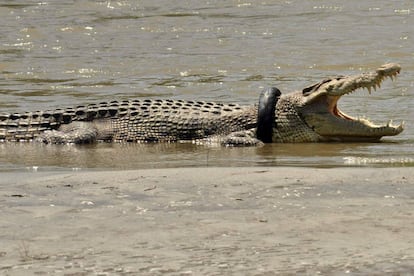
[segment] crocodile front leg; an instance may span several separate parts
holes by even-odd
[[[221,142],[221,145],[226,146],[259,146],[264,145],[264,143],[258,139],[256,137],[256,130],[254,129],[249,129],[251,130],[239,131],[235,132],[228,134],[230,135],[225,136]]]
[[[258,112],[257,127],[256,129],[252,129],[241,131],[231,133],[224,138],[221,144],[228,146],[257,146],[272,142],[273,129],[276,127],[275,122],[275,110],[277,102],[280,98],[281,94],[280,90],[274,87],[266,89],[261,93],[259,100]]]

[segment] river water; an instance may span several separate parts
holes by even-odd
[[[241,0],[213,1],[86,1],[18,1],[0,1],[0,110],[10,112],[45,109],[117,99],[151,98],[191,99],[249,104],[257,102],[259,92],[265,87],[276,86],[284,93],[303,88],[328,76],[356,74],[366,70],[373,70],[385,62],[400,63],[403,69],[396,82],[386,81],[380,90],[370,96],[365,90],[342,98],[339,105],[347,114],[367,116],[377,123],[392,120],[405,122],[406,129],[401,135],[384,139],[381,143],[267,145],[260,148],[219,148],[182,144],[154,145],[119,144],[100,144],[89,146],[48,146],[29,144],[0,144],[0,170],[96,168],[121,169],[194,166],[221,166],[290,165],[325,167],[346,166],[414,166],[414,93],[414,1],[359,1],[247,1]]]

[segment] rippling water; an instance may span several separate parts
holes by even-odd
[[[0,52],[0,110],[10,112],[53,108],[103,100],[138,98],[159,98],[192,99],[250,104],[257,101],[260,90],[268,86],[276,86],[285,93],[319,81],[327,76],[352,74],[374,69],[386,62],[399,62],[403,69],[397,82],[385,82],[381,90],[369,96],[363,91],[344,97],[339,104],[346,112],[355,115],[366,115],[376,122],[405,120],[406,130],[401,135],[384,139],[384,143],[368,144],[322,144],[268,145],[262,148],[232,149],[211,148],[191,145],[99,145],[80,147],[0,144],[0,168],[7,169],[32,167],[49,168],[135,168],[189,166],[254,165],[355,166],[414,166],[414,110],[413,82],[414,78],[414,2],[408,1],[221,1],[0,1],[0,23],[1,29]]]

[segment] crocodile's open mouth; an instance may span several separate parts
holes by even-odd
[[[386,124],[378,125],[364,118],[356,118],[349,115],[345,113],[339,109],[337,104],[341,96],[336,96],[332,97],[328,96],[327,99],[329,113],[341,120],[345,120],[349,122],[353,129],[360,127],[366,129],[365,135],[356,135],[350,130],[342,135],[341,134],[341,138],[337,137],[337,140],[346,141],[374,141],[378,140],[383,136],[391,136],[396,135],[402,132],[404,128],[404,121],[397,125],[394,125],[390,119]],[[332,136],[332,138],[337,135],[331,134],[325,136]]]
[[[356,118],[341,111],[338,107],[338,101],[344,95],[352,93],[358,89],[367,89],[369,94],[381,86],[382,81],[387,78],[394,80],[401,70],[395,65],[392,69],[381,67],[374,73],[366,73],[359,76],[350,78],[344,77],[334,79],[330,82],[326,81],[319,87],[309,94],[310,98],[305,106],[305,110],[303,117],[308,125],[317,133],[321,136],[323,141],[377,141],[384,136],[393,136],[402,132],[404,128],[404,122],[398,125],[394,125],[391,120],[382,125],[376,124],[364,118]]]

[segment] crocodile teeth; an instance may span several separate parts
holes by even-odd
[[[399,124],[394,125],[392,120],[389,120],[386,125],[386,127],[389,127],[394,128],[400,130],[404,129],[405,125],[405,122],[403,121]]]
[[[382,83],[385,78],[388,77],[394,82],[397,77],[397,76],[400,72],[401,71],[397,71],[387,76],[381,76],[378,80],[374,81],[374,83],[370,85],[365,87],[368,91],[370,95],[372,92],[372,88],[375,92],[378,88],[381,88]]]
[[[389,77],[390,77],[392,81],[396,81],[394,80],[398,77],[397,76],[400,72],[400,70],[395,72],[394,73],[389,75]]]

